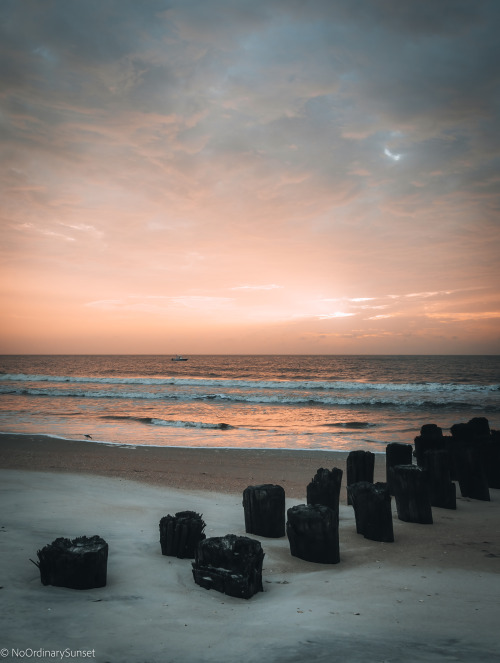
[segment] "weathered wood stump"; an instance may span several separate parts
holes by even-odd
[[[317,470],[316,474],[308,485],[306,490],[307,496],[307,504],[319,504],[332,508],[338,515],[339,509],[340,492],[342,480],[343,471],[337,467],[330,470],[323,468]]]
[[[488,483],[489,487],[496,489],[500,488],[500,431],[492,430],[490,433],[490,437],[485,446],[485,460]]]
[[[162,555],[193,559],[195,554],[198,543],[206,537],[203,531],[206,525],[201,515],[191,511],[176,512],[175,517],[169,514],[161,519],[159,525]]]
[[[490,430],[489,421],[484,417],[477,417],[470,420],[468,424],[473,433],[476,444],[480,444],[482,451],[483,464],[485,469],[487,481],[489,488],[500,488],[500,439],[498,431],[494,431]]]
[[[262,567],[264,555],[260,542],[250,538],[229,534],[223,537],[214,537],[206,539],[200,542],[197,548],[195,560],[192,564],[192,570],[195,583],[206,589],[213,589],[233,597],[249,599],[259,591],[263,591],[262,580]]]
[[[291,555],[307,561],[326,564],[335,564],[340,561],[339,546],[339,527],[338,512],[327,506],[319,504],[309,505],[302,504],[289,508],[287,512],[287,534],[289,542]]]
[[[107,574],[108,544],[99,536],[82,536],[71,540],[63,537],[55,539],[52,543],[37,551],[39,563],[35,563],[39,569],[42,584],[75,589],[92,589],[106,586]]]
[[[361,481],[347,486],[347,491],[354,509],[357,533],[362,534],[366,539],[384,542],[394,542],[393,524],[391,504],[391,496],[386,483]]]
[[[386,447],[386,482],[391,495],[395,495],[394,490],[393,467],[397,465],[408,465],[412,464],[412,456],[413,450],[412,445],[400,443],[389,443]]]
[[[478,435],[474,420],[470,422],[455,424],[450,429],[452,435],[455,460],[461,496],[486,501],[490,501],[490,496],[485,461],[485,439]]]
[[[261,484],[263,485],[248,486],[243,492],[243,502],[246,532],[260,536],[277,538],[285,536],[285,492],[282,486],[271,484]]]
[[[433,524],[429,482],[427,472],[416,465],[397,465],[392,468],[395,496],[398,517],[401,521],[425,524]]]
[[[414,438],[414,442],[415,450],[414,454],[416,459],[417,465],[425,469],[425,453],[430,450],[440,450],[446,448],[445,438],[443,436],[441,428],[434,424],[426,424],[421,427],[420,435]]]
[[[448,451],[443,449],[427,450],[423,457],[424,469],[428,472],[431,506],[449,509],[456,509],[456,485],[451,481],[450,462]]]
[[[347,488],[347,503],[352,504],[348,488],[352,484],[360,482],[366,482],[373,483],[374,474],[375,454],[369,451],[363,450],[356,450],[350,452],[347,457],[346,464]]]

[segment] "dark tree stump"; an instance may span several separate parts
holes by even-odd
[[[413,450],[412,445],[400,443],[389,443],[386,447],[386,482],[391,495],[395,494],[394,490],[393,467],[397,465],[408,465],[412,464],[412,456]]]
[[[492,430],[488,441],[485,446],[485,461],[488,484],[490,488],[499,489],[500,487],[500,431]]]
[[[346,464],[347,486],[347,503],[351,505],[351,500],[348,488],[352,484],[360,482],[366,482],[373,483],[374,474],[375,454],[369,451],[361,450],[350,451],[347,457]]]
[[[183,511],[175,514],[175,516],[168,515],[163,517],[160,521],[159,526],[162,555],[193,559],[195,554],[198,543],[206,537],[203,531],[206,525],[201,515],[191,511]]]
[[[200,542],[197,549],[195,560],[192,564],[193,575],[195,583],[206,589],[213,589],[233,597],[249,599],[259,591],[263,591],[262,580],[262,567],[264,555],[260,542],[250,538],[230,534],[223,537],[214,537],[206,539]]]
[[[426,424],[421,427],[420,435],[414,438],[415,451],[414,454],[416,459],[417,465],[425,469],[425,453],[430,450],[440,450],[446,448],[446,443],[442,433],[442,429],[434,424]]]
[[[431,504],[431,506],[449,509],[456,509],[456,485],[451,481],[450,464],[450,459],[447,450],[438,450],[429,450],[425,452],[423,461],[428,474]]]
[[[106,586],[107,574],[108,544],[98,536],[87,537],[83,536],[71,540],[67,538],[58,538],[37,552],[39,562],[35,564],[39,567],[42,584],[75,589],[92,589]]]
[[[339,528],[338,512],[325,505],[316,504],[312,505],[297,505],[287,510],[287,534],[289,541],[291,555],[307,561],[326,564],[335,564],[340,561],[339,548]]]
[[[343,471],[337,467],[331,470],[320,468],[307,487],[307,504],[317,504],[326,506],[332,508],[338,515],[339,507],[340,493]]]
[[[361,481],[352,484],[346,487],[354,509],[357,533],[362,534],[366,539],[384,542],[394,542],[392,511],[391,506],[391,496],[386,483]]]
[[[452,425],[450,430],[453,437],[454,453],[461,496],[486,501],[490,501],[488,482],[485,460],[485,452],[486,444],[485,439],[482,435],[478,435],[478,429],[481,430],[481,424],[477,425],[474,419],[469,422]]]
[[[429,484],[427,472],[415,465],[397,465],[392,468],[394,483],[395,497],[398,516],[401,521],[425,524],[433,524]]]
[[[243,491],[243,503],[245,519],[245,526],[246,532],[259,536],[279,538],[285,536],[285,491],[280,485],[264,484],[263,485],[249,486]]]

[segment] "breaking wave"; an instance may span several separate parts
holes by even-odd
[[[329,381],[307,380],[300,381],[290,380],[255,380],[199,378],[146,378],[124,377],[120,378],[106,377],[93,377],[11,374],[1,374],[0,382],[37,382],[86,384],[91,385],[131,385],[159,387],[171,386],[186,387],[205,387],[223,389],[245,389],[284,390],[361,391],[414,392],[491,392],[500,391],[500,384],[487,385],[430,382],[412,383],[386,382]]]

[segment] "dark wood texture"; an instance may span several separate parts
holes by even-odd
[[[347,488],[354,510],[356,523],[356,531],[369,540],[385,542],[394,542],[392,510],[391,505],[391,496],[386,483],[375,483],[363,481],[351,484]]]
[[[398,517],[402,521],[425,524],[433,524],[429,484],[427,472],[416,465],[397,465],[392,468],[394,483],[394,492]]]
[[[92,589],[106,586],[107,574],[108,544],[98,536],[87,537],[83,536],[71,540],[67,538],[57,538],[52,543],[37,551],[38,561],[37,565],[39,569],[42,584],[75,589]]]
[[[289,508],[287,512],[287,532],[291,555],[307,561],[328,564],[334,564],[340,562],[339,543],[339,524],[338,513],[333,509],[327,506],[318,504],[310,505],[303,504]]]
[[[277,538],[285,536],[285,491],[281,486],[273,484],[261,484],[263,485],[248,486],[243,492],[243,502],[245,521],[245,529],[247,533],[265,537],[273,537]]]
[[[169,514],[161,519],[159,525],[162,555],[193,559],[198,543],[206,537],[203,531],[206,525],[200,514],[192,511],[177,512],[174,517]]]
[[[193,575],[195,583],[206,589],[213,589],[233,597],[248,599],[258,592],[263,591],[262,580],[262,567],[264,555],[260,542],[250,538],[229,534],[223,537],[214,537],[206,539],[200,542],[197,549],[195,560],[192,564]]]
[[[317,504],[326,506],[332,509],[338,514],[339,508],[340,492],[343,473],[342,469],[336,468],[330,470],[320,467],[306,489],[307,497],[307,504]]]

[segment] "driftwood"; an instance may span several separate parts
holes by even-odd
[[[362,534],[366,539],[384,542],[394,542],[393,524],[391,504],[391,496],[386,483],[362,481],[347,485],[347,491],[354,509],[357,533]]]
[[[478,418],[465,423],[454,424],[450,430],[453,440],[453,451],[457,470],[459,487],[462,496],[489,502],[490,498],[485,459],[487,441],[490,437],[488,428],[488,435],[484,434],[484,427],[483,418]]]
[[[447,449],[426,450],[423,460],[424,468],[428,474],[429,486],[430,492],[431,506],[450,509],[456,509],[456,486],[451,480],[450,459]]]
[[[311,505],[316,504],[322,505],[332,508],[338,515],[339,507],[340,494],[343,472],[340,468],[334,468],[330,470],[323,468],[317,470],[316,474],[308,485],[306,490],[307,494],[307,504]]]
[[[339,545],[339,526],[338,513],[334,510],[327,506],[318,504],[310,505],[303,504],[289,508],[287,512],[287,534],[289,541],[291,555],[307,561],[328,564],[334,564],[340,562]]]
[[[349,491],[349,486],[355,483],[362,482],[366,482],[373,483],[374,474],[375,454],[369,451],[361,450],[350,451],[347,457],[346,464],[347,488],[347,503],[352,504]]]
[[[416,465],[397,465],[392,468],[392,474],[394,482],[394,492],[398,516],[401,521],[425,524],[433,524],[429,484],[427,472]]]
[[[160,521],[159,525],[161,550],[163,555],[183,558],[194,559],[196,548],[199,542],[205,538],[203,531],[206,525],[201,515],[191,511],[183,511],[175,514],[175,516],[168,515],[163,517]]]
[[[412,445],[400,443],[389,443],[386,447],[386,482],[391,495],[395,495],[394,488],[393,468],[397,465],[408,465],[412,464],[412,458],[413,450]]]
[[[57,538],[52,543],[37,551],[38,563],[34,562],[39,569],[42,584],[75,589],[89,589],[102,587],[106,586],[107,574],[108,544],[98,536],[87,537],[83,536],[71,540],[67,538]]]
[[[233,597],[249,599],[259,591],[263,591],[262,580],[262,568],[264,553],[259,541],[245,537],[230,534],[223,537],[214,537],[203,540],[199,543],[196,553],[195,560],[192,564],[192,570],[195,583],[206,589],[213,589]]]
[[[248,486],[243,492],[243,502],[246,532],[260,536],[277,538],[285,536],[285,491],[281,486],[272,484],[261,484],[263,485]]]

